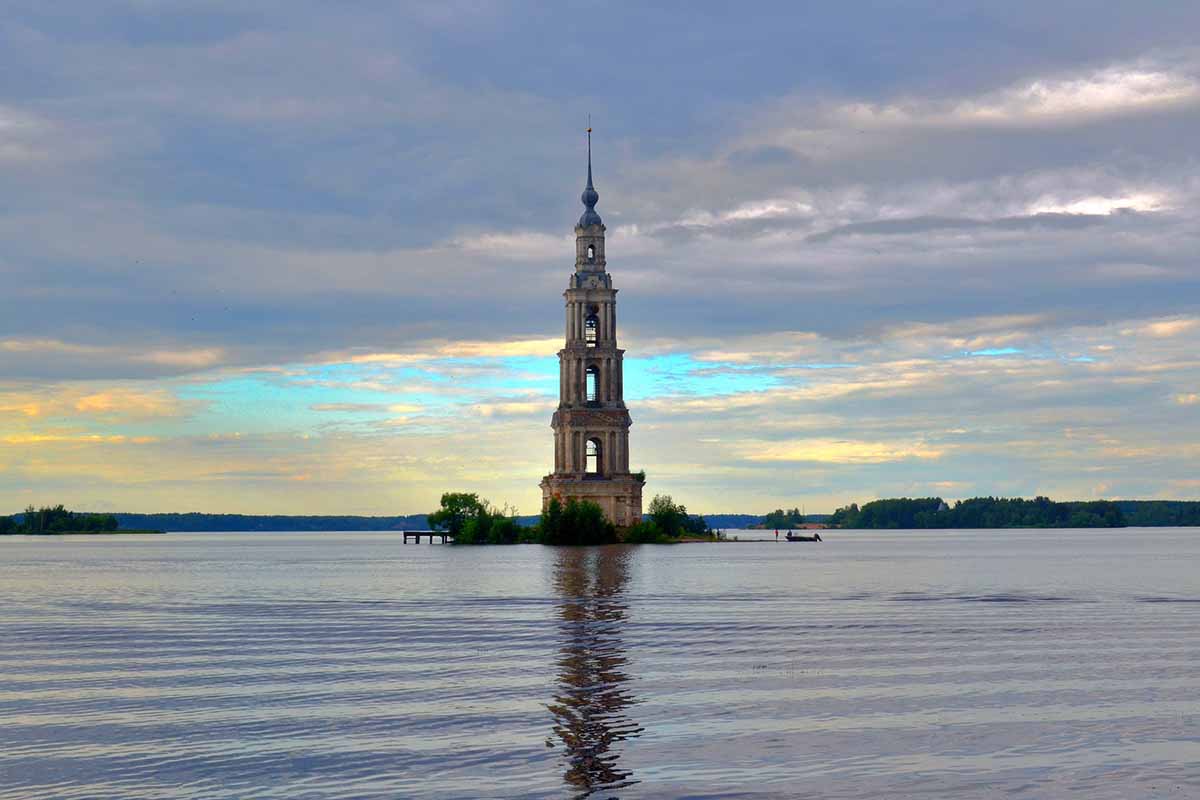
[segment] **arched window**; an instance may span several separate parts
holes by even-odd
[[[595,258],[595,249],[594,245],[588,244],[586,252],[588,262],[594,262]]]
[[[597,342],[598,320],[595,314],[591,314],[585,320],[585,338],[586,346],[591,347],[595,347]]]
[[[600,475],[602,470],[601,449],[601,445],[599,439],[589,439],[586,444],[586,474]]]
[[[586,400],[590,403],[598,401],[599,390],[599,368],[593,365],[586,368]]]

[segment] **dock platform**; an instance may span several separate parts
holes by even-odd
[[[435,538],[439,538],[442,544],[453,541],[454,535],[447,532],[435,531],[403,531],[403,543],[407,544],[411,539],[420,545],[422,537],[428,537],[430,543],[432,544]]]

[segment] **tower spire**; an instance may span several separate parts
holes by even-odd
[[[591,153],[591,138],[592,130],[589,113],[589,123],[587,129],[587,159],[588,163],[587,184],[581,196],[582,201],[586,209],[579,221],[578,226],[584,228],[595,225],[602,225],[601,218],[595,209],[599,196],[593,185]]]
[[[591,139],[592,129],[590,121],[590,113],[588,116],[587,139],[587,150],[588,172],[587,188],[593,188],[592,170],[591,151]]]

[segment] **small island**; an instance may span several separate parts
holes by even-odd
[[[61,504],[37,509],[30,505],[19,519],[11,516],[0,516],[0,535],[88,535],[111,534],[157,534],[165,531],[150,529],[120,529],[117,518],[111,514],[81,513],[68,510]]]
[[[519,525],[515,509],[498,509],[474,493],[451,492],[442,495],[439,510],[428,515],[429,526],[453,538],[455,544],[464,545],[537,543],[551,545],[660,544],[720,540],[719,535],[711,530],[702,516],[690,514],[682,504],[676,504],[669,495],[657,495],[651,503],[647,517],[629,526],[617,527],[606,516],[601,506],[593,501],[570,498],[564,503],[557,498],[552,499],[533,527]]]

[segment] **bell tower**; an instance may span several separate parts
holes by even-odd
[[[605,266],[605,226],[595,209],[599,196],[593,185],[591,157],[591,128],[588,128],[588,180],[581,197],[585,210],[575,228],[576,240],[575,268],[565,292],[565,347],[558,352],[560,367],[560,400],[551,424],[554,434],[554,471],[542,479],[543,510],[554,497],[564,502],[572,498],[596,502],[616,526],[629,526],[641,520],[643,479],[630,473],[628,440],[631,419],[623,399],[623,350],[617,347],[616,292]]]

